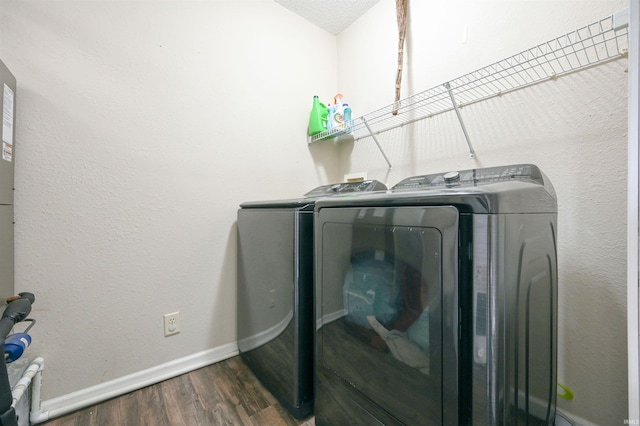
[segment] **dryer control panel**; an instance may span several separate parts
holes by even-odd
[[[475,169],[417,176],[404,179],[392,188],[392,190],[407,190],[424,189],[432,187],[460,187],[516,180],[524,180],[544,185],[543,176],[538,167],[531,164],[521,164],[519,165],[514,165]]]
[[[366,180],[364,181],[339,183],[320,186],[303,195],[306,197],[319,197],[345,193],[381,191],[387,190],[387,187],[382,183],[376,180]]]

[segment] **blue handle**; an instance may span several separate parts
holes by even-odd
[[[7,337],[4,344],[4,349],[5,359],[6,363],[10,363],[20,358],[26,349],[30,344],[32,340],[29,334],[25,333],[16,333]]]

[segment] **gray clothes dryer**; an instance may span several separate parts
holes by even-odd
[[[534,165],[525,164],[419,176],[406,179],[387,192],[351,198],[338,196],[317,201],[315,208],[316,252],[316,378],[315,421],[317,425],[367,424],[406,425],[481,425],[554,424],[556,397],[557,300],[557,205],[555,191],[546,176]]]
[[[313,298],[314,260],[314,234],[313,211],[316,200],[338,194],[355,194],[388,189],[375,179],[362,182],[344,183],[320,186],[299,199],[249,202],[243,203],[238,211],[238,279],[237,306],[238,347],[242,358],[267,389],[297,418],[302,418],[312,413],[314,397],[313,381],[314,331]]]

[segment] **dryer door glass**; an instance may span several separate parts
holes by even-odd
[[[448,207],[422,207],[347,209],[324,210],[320,212],[321,256],[317,298],[320,327],[318,332],[319,366],[338,378],[392,418],[406,424],[442,424],[457,420],[456,364],[457,316],[456,271],[458,210]]]

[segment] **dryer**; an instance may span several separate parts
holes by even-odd
[[[313,209],[317,199],[340,194],[355,194],[388,189],[384,184],[374,180],[324,185],[316,188],[297,199],[248,202],[241,204],[238,214],[238,271],[237,310],[238,346],[241,357],[266,388],[297,418],[307,417],[313,410],[313,361],[314,317],[313,313],[314,235]]]
[[[535,165],[523,164],[417,176],[405,179],[387,193],[366,195],[352,199],[340,196],[319,200],[315,205],[316,257],[316,424],[455,425],[488,424],[495,425],[554,424],[556,396],[557,306],[557,204],[555,192],[548,178]]]

